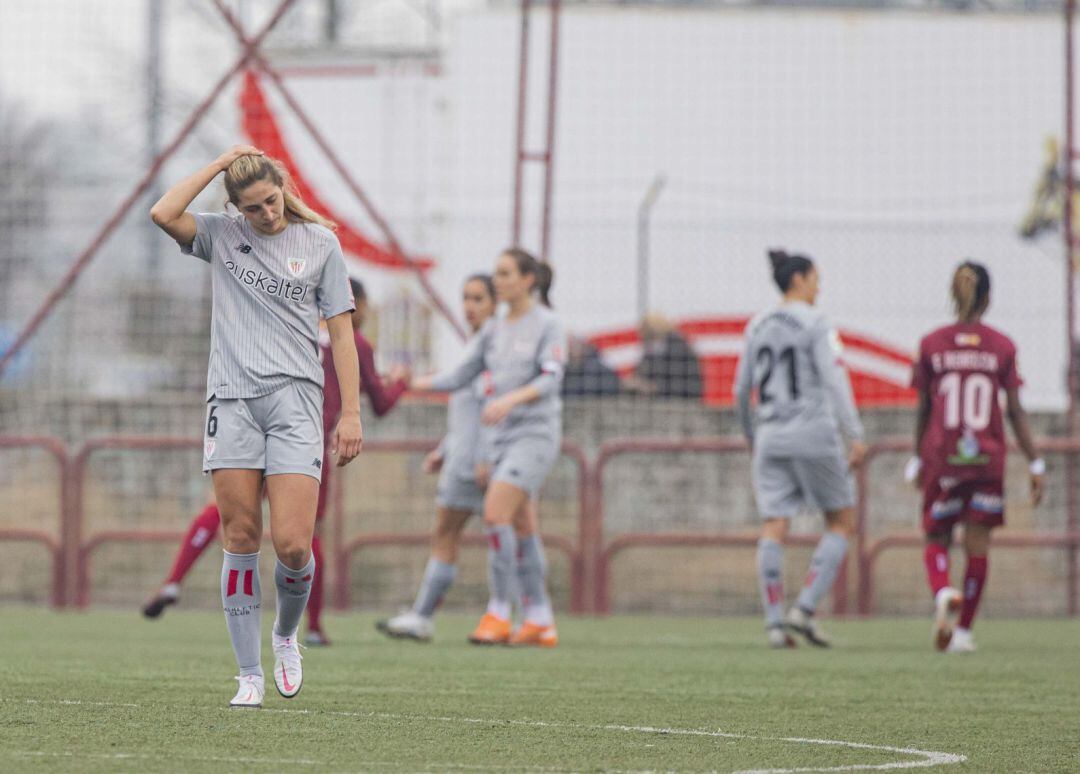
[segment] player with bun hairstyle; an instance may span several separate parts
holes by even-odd
[[[969,259],[957,266],[950,286],[957,322],[932,331],[921,341],[912,381],[919,394],[915,436],[916,455],[907,463],[905,477],[923,488],[922,526],[926,535],[924,562],[935,605],[933,640],[937,649],[953,653],[968,653],[976,650],[971,628],[986,583],[991,530],[1004,524],[1004,477],[1007,446],[999,395],[1005,392],[1008,417],[1029,464],[1031,500],[1036,505],[1042,500],[1046,462],[1038,456],[1018,394],[1022,381],[1017,370],[1017,348],[1005,334],[981,322],[989,306],[991,282],[986,267]],[[962,593],[949,584],[949,549],[955,524],[964,523],[964,548],[968,559]]]
[[[326,320],[344,407],[330,445],[340,467],[359,455],[362,443],[359,403],[359,370],[351,323],[354,302],[340,245],[330,223],[301,202],[283,166],[251,146],[235,146],[209,165],[170,188],[151,209],[151,220],[180,244],[182,251],[210,263],[213,288],[203,470],[211,472],[226,545],[220,586],[226,622],[241,676],[231,707],[260,707],[265,693],[261,661],[261,594],[259,567],[264,485],[270,506],[271,533],[276,554],[277,615],[272,635],[275,685],[287,699],[300,692],[303,676],[296,635],[315,572],[312,544],[324,445],[321,421],[323,374],[318,341],[320,316]],[[185,208],[222,172],[229,201],[239,214],[191,213]]]
[[[489,371],[488,399],[480,417],[483,423],[493,429],[491,444],[492,475],[484,499],[484,518],[489,544],[489,602],[487,611],[469,640],[475,644],[502,644],[552,647],[557,644],[557,633],[546,585],[546,566],[532,502],[559,454],[562,432],[560,387],[565,368],[566,346],[564,330],[550,308],[551,269],[522,249],[512,248],[500,254],[493,277],[498,300],[506,305],[506,312],[487,321],[470,341],[463,360],[457,367],[437,376],[414,379],[412,389],[454,392],[467,386],[485,371]],[[520,584],[524,620],[518,630],[512,632],[511,615],[516,584]]]
[[[485,451],[486,441],[491,432],[481,424],[488,379],[482,373],[473,382],[451,394],[447,412],[447,432],[437,448],[425,458],[425,472],[440,474],[436,494],[437,511],[430,556],[413,607],[388,620],[378,622],[377,628],[392,637],[428,641],[434,636],[433,617],[456,577],[456,565],[462,531],[471,516],[483,512],[484,489],[490,474],[489,460]],[[474,274],[467,279],[463,288],[463,312],[474,337],[496,310],[496,291],[490,274]]]
[[[796,631],[812,644],[824,648],[830,644],[813,617],[819,602],[831,586],[844,557],[855,523],[854,492],[849,469],[860,465],[865,455],[864,434],[854,403],[849,379],[840,361],[841,349],[839,338],[823,313],[813,308],[819,291],[819,273],[811,259],[774,249],[768,253],[774,280],[783,295],[782,303],[753,317],[745,332],[745,349],[737,370],[735,387],[738,415],[753,456],[753,476],[758,509],[764,521],[757,556],[760,592],[763,602],[768,643],[773,648],[793,647],[795,643],[786,630]],[[828,528],[814,551],[809,572],[795,605],[783,616],[783,546],[793,517],[806,506],[822,509]],[[850,441],[846,461],[842,434]],[[751,411],[751,396],[756,391],[757,407]]]

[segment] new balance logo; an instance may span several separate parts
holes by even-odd
[[[236,249],[242,253],[246,254],[250,253],[252,249],[251,245],[242,243]]]
[[[321,465],[322,463],[321,459],[316,458],[311,465],[319,469],[321,469]]]

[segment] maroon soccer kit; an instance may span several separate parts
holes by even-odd
[[[993,527],[1004,524],[1003,484],[1007,446],[1000,398],[1002,390],[1017,388],[1022,383],[1017,370],[1015,345],[1006,335],[982,323],[957,323],[934,330],[922,340],[913,376],[913,387],[930,394],[931,411],[919,451],[923,478],[923,528],[929,534],[948,533],[957,522],[971,521]]]

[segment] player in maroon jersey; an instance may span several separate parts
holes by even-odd
[[[1037,454],[1018,392],[1022,381],[1018,372],[1016,347],[1006,335],[980,322],[990,302],[990,277],[984,265],[965,260],[954,273],[951,290],[958,322],[934,330],[921,341],[918,359],[914,367],[913,384],[919,394],[915,439],[918,455],[907,462],[906,477],[922,486],[926,569],[935,600],[934,639],[937,649],[957,653],[975,651],[971,628],[987,578],[987,559],[991,530],[1004,523],[1003,483],[1007,447],[999,395],[1004,390],[1008,417],[1029,464],[1032,503],[1038,505],[1043,494],[1045,463]],[[955,524],[964,523],[964,547],[968,559],[962,593],[949,584],[949,548]]]
[[[359,363],[361,387],[368,397],[375,415],[381,418],[392,409],[406,390],[410,375],[408,369],[399,365],[393,366],[385,383],[375,368],[373,347],[360,332],[368,310],[366,291],[360,282],[350,279],[356,307],[352,321]],[[146,618],[158,618],[166,607],[178,601],[182,581],[193,565],[219,533],[221,520],[216,503],[211,500],[189,526],[169,575],[161,588],[142,608]],[[334,468],[328,461],[328,449],[325,449],[318,498],[315,533],[312,547],[316,568],[307,607],[308,619],[307,645],[330,644],[320,626],[324,592],[323,554],[321,548],[321,525],[326,506],[327,493]],[[324,437],[330,442],[341,410],[341,398],[328,339],[321,342],[324,377],[329,380],[324,386],[323,415]]]

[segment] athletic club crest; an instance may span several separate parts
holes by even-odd
[[[287,267],[290,273],[294,276],[299,276],[303,271],[307,261],[303,259],[287,259]]]
[[[216,447],[216,441],[213,439],[209,439],[205,441],[205,456],[208,460],[212,458]]]

